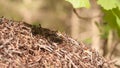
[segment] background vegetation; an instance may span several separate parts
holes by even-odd
[[[86,45],[91,46],[91,47],[96,49],[102,55],[108,59],[111,60],[115,61],[116,65],[119,66],[120,64],[120,53],[119,55],[120,49],[120,8],[120,0],[79,0],[38,0],[0,0],[0,16],[4,16],[10,19],[18,20],[19,21],[21,20],[26,22],[30,24],[41,24],[42,26],[43,27],[48,28],[52,30],[57,30],[60,32],[66,33],[67,34],[71,36],[75,39],[79,41],[83,41]]]

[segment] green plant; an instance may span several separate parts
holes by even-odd
[[[98,0],[97,3],[99,5],[100,5],[102,10],[104,14],[103,20],[105,21],[103,22],[107,22],[110,27],[107,32],[110,30],[116,30],[119,36],[120,36],[120,0]],[[79,8],[83,7],[88,8],[90,7],[90,3],[89,0],[65,0],[69,2],[73,5],[73,8]]]

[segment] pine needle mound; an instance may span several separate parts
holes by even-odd
[[[80,43],[68,36],[57,32],[58,31],[52,31],[48,29],[44,28],[43,28],[40,26],[36,26],[30,25],[24,22],[15,21],[6,19],[7,18],[0,18],[0,68],[111,68],[109,63],[101,56],[94,50],[85,46],[84,44]]]

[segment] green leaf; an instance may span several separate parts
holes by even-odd
[[[115,17],[116,17],[116,21],[119,28],[120,28],[120,18],[117,14],[117,12],[116,14],[113,10],[112,12]],[[120,13],[120,12],[119,11],[119,13]]]
[[[120,20],[118,16],[116,16],[116,20],[119,27],[120,29]]]
[[[98,0],[98,2],[96,2],[104,8],[104,9],[109,10],[110,10],[114,8],[118,7],[120,11],[120,0]]]
[[[104,9],[109,10],[110,10],[117,7],[117,5],[116,5],[118,1],[119,0],[98,0],[98,2],[96,2],[104,8]]]
[[[106,21],[112,29],[115,29],[117,25],[116,21],[116,17],[113,15],[112,11],[108,10],[108,11],[103,9],[104,15],[103,20],[104,18],[105,23]]]
[[[100,28],[101,26],[101,30],[100,34],[101,38],[106,39],[107,39],[107,38],[109,34],[110,26],[109,27],[108,23],[105,23],[101,24]]]
[[[120,10],[118,8],[114,8],[112,11],[120,18]]]
[[[116,4],[120,11],[120,0],[117,0],[117,3]]]
[[[103,17],[105,22],[107,22],[110,27],[110,29],[112,29],[116,31],[117,31],[119,37],[120,35],[120,10],[117,8],[113,8],[115,9],[109,10],[102,9],[104,13],[104,17]]]
[[[69,2],[73,5],[74,8],[79,8],[83,7],[88,8],[90,7],[90,3],[89,0],[65,0]]]

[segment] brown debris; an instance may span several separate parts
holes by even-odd
[[[5,18],[0,18],[0,68],[112,68],[108,62],[94,50],[85,46],[84,44],[78,42],[70,37],[69,37],[66,35],[61,35],[63,34],[56,32],[58,31],[52,31],[48,29],[44,28],[43,28],[40,26],[33,26],[23,22],[20,22],[9,20]]]

